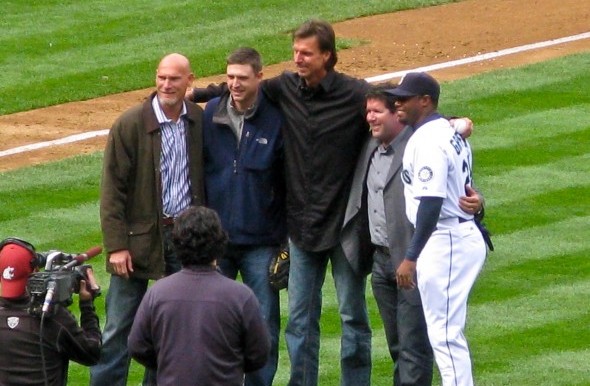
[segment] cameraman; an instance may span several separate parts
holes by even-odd
[[[25,242],[6,242],[0,249],[0,270],[1,274],[0,301],[0,341],[3,347],[0,351],[0,385],[66,385],[67,379],[68,363],[70,359],[84,365],[93,365],[98,361],[102,342],[98,318],[94,308],[92,293],[88,291],[85,280],[80,280],[79,306],[81,313],[81,329],[74,317],[65,307],[58,304],[52,305],[53,312],[44,319],[29,314],[28,309],[30,299],[26,290],[27,280],[37,267],[37,256],[33,248]],[[95,284],[91,270],[87,270],[89,284]],[[43,345],[43,353],[40,348],[41,340]]]

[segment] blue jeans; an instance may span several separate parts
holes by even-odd
[[[263,316],[267,323],[271,339],[271,349],[268,362],[264,367],[254,372],[246,373],[245,380],[245,386],[271,386],[278,366],[278,350],[280,326],[280,316],[279,293],[271,288],[268,282],[268,269],[271,257],[279,252],[278,246],[274,247],[268,246],[245,246],[229,245],[225,256],[218,261],[219,267],[224,275],[235,280],[239,270],[243,281],[253,291],[259,302]]]
[[[128,353],[127,341],[136,312],[147,290],[149,279],[126,278],[115,275],[111,275],[109,288],[106,299],[106,323],[103,332],[103,343],[99,363],[90,368],[90,386],[127,386],[128,372],[131,358]],[[166,275],[179,271],[181,266],[175,255],[171,242],[171,227],[164,227],[164,254],[166,262]],[[144,374],[143,385],[148,386],[156,385],[156,369],[146,369]]]
[[[290,243],[290,269],[288,290],[289,298],[289,319],[286,329],[286,340],[291,363],[291,372],[289,385],[318,385],[318,377],[320,336],[321,293],[325,278],[328,260],[331,262],[339,308],[342,329],[341,346],[341,385],[359,386],[370,385],[371,367],[371,335],[365,299],[366,276],[355,274],[339,246],[326,251],[318,252],[305,251]]]

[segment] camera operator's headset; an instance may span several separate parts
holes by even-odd
[[[38,259],[37,254],[33,245],[26,241],[16,237],[10,237],[5,239],[0,242],[0,252],[6,245],[14,244],[19,246],[25,249],[31,253],[31,258],[30,262],[32,271],[35,271],[38,267]]]

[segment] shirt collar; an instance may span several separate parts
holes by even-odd
[[[392,146],[393,141],[392,141],[387,144],[380,143],[377,148],[377,151],[381,154],[387,154],[392,151],[393,147]]]
[[[442,118],[442,114],[441,116],[438,112],[434,112],[428,116],[415,127],[414,126],[414,131],[418,130],[419,128],[429,122],[433,121],[437,119]]]
[[[236,115],[243,115],[245,119],[248,119],[252,117],[255,113],[258,106],[258,95],[256,101],[248,108],[244,111],[240,111],[235,108],[234,104],[233,99],[230,94],[230,96],[228,100],[228,109],[229,109]]]
[[[304,93],[313,95],[321,91],[327,92],[331,90],[332,87],[335,80],[336,74],[335,70],[329,70],[316,87],[311,88],[307,86],[303,78],[299,77],[299,89]]]
[[[155,96],[152,100],[152,106],[157,119],[159,124],[167,123],[172,122],[172,120],[168,118],[162,109],[157,95],[155,95]],[[182,110],[179,119],[185,117],[187,114],[187,109],[186,104],[183,100]]]

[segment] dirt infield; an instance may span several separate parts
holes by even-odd
[[[338,37],[359,40],[367,43],[358,47],[340,52],[338,70],[359,77],[365,77],[473,56],[479,54],[582,33],[590,31],[590,2],[575,0],[469,0],[447,5],[350,20],[334,26]],[[108,128],[121,112],[142,100],[153,89],[146,89],[117,94],[82,102],[70,103],[32,111],[0,116],[0,132],[3,138],[0,151],[23,145],[62,138],[74,134]],[[590,38],[580,41],[433,72],[439,80],[450,80],[502,67],[512,67],[583,51],[590,51]],[[104,148],[105,136],[68,145],[62,145],[0,158],[0,171],[53,160],[81,153],[93,152]],[[283,63],[265,68],[266,77],[292,67],[290,63]],[[221,76],[198,79],[195,85],[202,85],[221,80]]]

